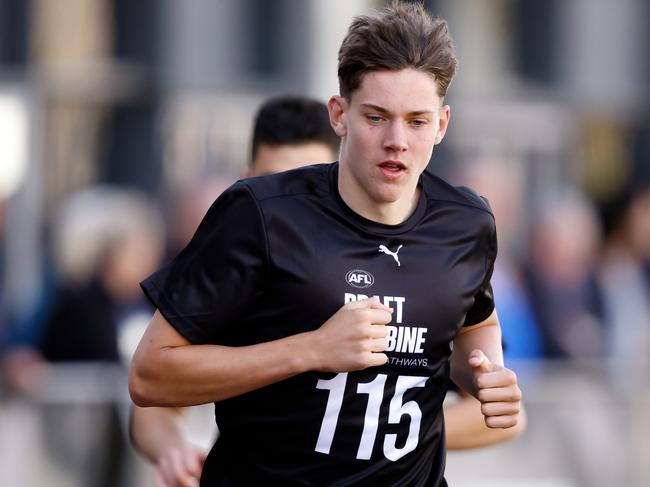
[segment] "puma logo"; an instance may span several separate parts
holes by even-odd
[[[399,245],[395,252],[390,251],[385,245],[379,245],[379,247],[378,251],[392,256],[396,262],[399,267],[401,265],[398,257],[398,253],[400,249],[401,249],[403,245]]]

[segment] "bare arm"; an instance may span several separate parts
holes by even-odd
[[[480,323],[460,330],[453,343],[453,352],[451,358],[451,379],[463,390],[477,398],[478,391],[474,379],[475,370],[469,363],[470,352],[480,349],[492,364],[503,366],[502,337],[497,314],[495,310],[487,319]]]
[[[144,408],[133,406],[131,412],[129,430],[132,441],[138,452],[155,464],[166,450],[183,444],[185,440],[182,424],[183,418],[182,410],[178,408]]]
[[[130,433],[132,441],[137,450],[155,465],[154,478],[156,487],[198,487],[201,473],[207,452],[186,440],[182,425],[183,416],[181,410],[177,408],[141,408],[133,405],[130,421]]]
[[[391,319],[391,309],[371,299],[346,304],[317,330],[251,346],[235,347],[216,345],[193,345],[172,327],[157,310],[135,353],[129,372],[129,388],[133,401],[140,406],[186,406],[218,401],[242,394],[311,370],[339,372],[357,370],[386,363],[387,357],[383,352],[386,347],[387,324]]]
[[[510,428],[490,428],[486,426],[484,417],[481,410],[481,403],[476,399],[468,394],[461,392],[459,400],[451,404],[445,404],[444,409],[446,444],[448,450],[462,450],[482,447],[511,441],[520,435],[525,429],[526,422],[523,408],[520,417],[516,425]]]
[[[496,310],[484,321],[460,332],[454,340],[454,347],[451,359],[451,372],[452,380],[465,391],[478,399],[481,403],[481,410],[485,418],[486,425],[491,428],[508,428],[516,425],[520,417],[521,405],[521,392],[517,383],[517,377],[513,371],[504,367],[501,340],[501,333]]]

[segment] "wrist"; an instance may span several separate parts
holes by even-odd
[[[317,341],[317,330],[295,335],[295,342],[293,345],[293,351],[292,355],[294,363],[293,364],[297,373],[301,373],[316,370],[320,370],[322,366],[320,356],[318,352],[319,348]]]

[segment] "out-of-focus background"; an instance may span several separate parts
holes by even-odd
[[[325,101],[337,91],[337,50],[352,16],[385,4],[377,0],[0,0],[0,477],[4,486],[152,486],[150,467],[133,453],[125,433],[129,402],[124,371],[150,314],[136,283],[182,247],[213,198],[237,177],[248,161],[252,115],[262,100],[277,93],[307,94]],[[489,197],[497,219],[500,251],[493,282],[503,327],[507,362],[519,373],[529,417],[528,431],[512,444],[448,456],[448,480],[454,486],[650,486],[650,3],[646,0],[430,0],[426,8],[448,20],[457,45],[461,67],[448,95],[453,120],[444,143],[435,150],[430,169]]]

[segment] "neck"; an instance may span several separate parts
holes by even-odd
[[[417,185],[411,190],[405,189],[405,195],[395,201],[386,202],[380,201],[368,194],[351,173],[347,170],[346,166],[339,164],[338,183],[338,188],[340,196],[349,208],[359,215],[369,220],[379,223],[389,225],[397,225],[405,221],[415,210],[418,204],[421,189]]]

